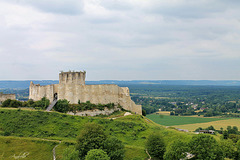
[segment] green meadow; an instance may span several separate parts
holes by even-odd
[[[6,137],[0,136],[0,160],[11,160],[15,159],[34,160],[52,159],[52,151],[53,147],[57,144],[57,142],[31,138],[10,137]]]
[[[161,125],[168,126],[183,125],[188,124],[205,123],[214,121],[225,120],[224,118],[210,118],[196,117],[192,117],[176,116],[154,114],[150,114],[150,115],[145,116],[150,119],[156,123]]]
[[[122,141],[125,146],[125,160],[129,160],[135,158],[142,160],[149,158],[145,151],[146,138],[154,132],[161,133],[164,137],[166,144],[169,144],[177,138],[183,139],[187,141],[191,138],[192,134],[184,133],[174,130],[168,129],[150,121],[143,116],[138,115],[134,115],[122,117],[113,120],[108,117],[101,118],[99,117],[87,117],[73,116],[55,112],[34,111],[15,109],[8,109],[0,108],[0,160],[11,158],[14,156],[27,156],[23,159],[39,159],[39,157],[46,157],[44,159],[52,159],[52,148],[61,142],[62,142],[56,149],[56,154],[57,160],[61,160],[64,149],[71,145],[76,145],[76,138],[82,130],[84,124],[89,123],[96,123],[103,126],[107,135],[115,137]],[[120,112],[119,115],[124,114]],[[40,151],[39,154],[35,152]]]

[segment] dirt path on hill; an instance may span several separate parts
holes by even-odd
[[[148,154],[149,158],[148,160],[151,160],[151,157],[146,148],[146,153]]]
[[[56,157],[55,150],[58,145],[60,145],[61,141],[58,142],[60,143],[56,145],[53,149],[53,160],[56,160]]]

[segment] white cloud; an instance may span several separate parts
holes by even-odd
[[[240,68],[240,64],[236,63],[240,58],[239,50],[240,36],[240,8],[237,1],[232,0],[230,1],[202,0],[198,1],[180,0],[164,1],[154,0],[149,1],[143,0],[87,0],[81,1],[77,0],[59,1],[55,0],[43,1],[24,0],[12,1],[1,0],[0,4],[2,9],[0,11],[0,53],[2,62],[0,65],[1,74],[0,79],[58,79],[58,71],[71,69],[78,70],[86,70],[88,73],[88,80],[107,79],[240,79],[240,75],[235,73]],[[8,73],[3,69],[8,68]],[[218,72],[213,72],[218,68]]]

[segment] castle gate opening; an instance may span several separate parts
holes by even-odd
[[[56,93],[54,93],[54,97],[53,100],[57,100],[58,98],[58,94]]]

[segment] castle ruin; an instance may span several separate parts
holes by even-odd
[[[120,104],[124,109],[129,110],[137,114],[142,114],[142,109],[141,105],[136,105],[131,99],[128,87],[120,87],[114,84],[92,85],[85,85],[86,72],[74,72],[71,71],[67,72],[59,72],[59,84],[54,84],[43,86],[38,85],[40,84],[33,84],[33,82],[30,83],[29,92],[29,99],[33,99],[35,101],[39,100],[44,97],[50,100],[50,103],[56,99],[67,99],[72,104],[77,104],[79,100],[82,102],[90,101],[91,103],[98,104],[104,104],[113,103],[116,105]]]
[[[16,95],[14,94],[3,94],[1,91],[0,94],[0,103],[1,103],[6,100],[8,99],[15,100],[16,99]]]

